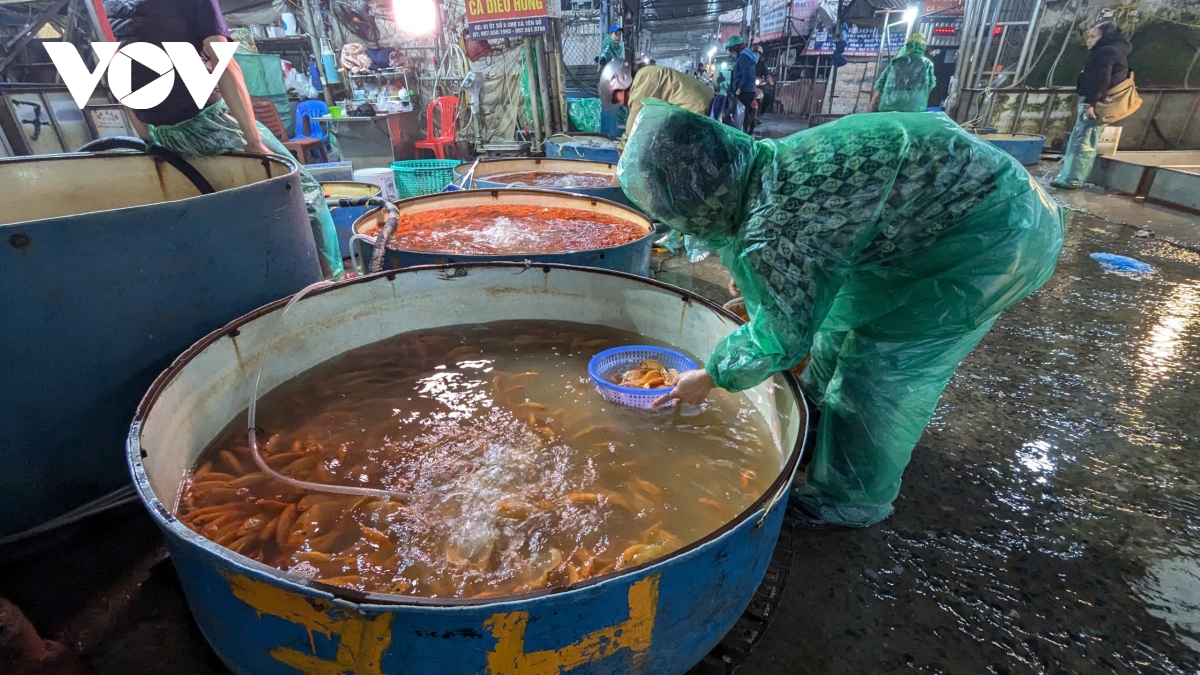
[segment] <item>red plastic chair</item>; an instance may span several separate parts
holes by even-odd
[[[439,159],[445,159],[445,148],[450,147],[455,147],[456,123],[459,105],[459,98],[452,96],[443,96],[431,101],[427,108],[427,132],[426,139],[415,143],[415,147],[418,151],[422,149],[429,150]],[[435,112],[440,108],[440,122],[439,127],[441,135],[435,136]]]

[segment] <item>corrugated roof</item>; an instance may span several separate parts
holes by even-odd
[[[878,13],[889,10],[902,11],[910,5],[910,0],[850,0],[843,13],[843,19],[847,21],[869,21],[879,19]]]

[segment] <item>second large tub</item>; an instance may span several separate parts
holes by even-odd
[[[527,188],[497,188],[440,193],[396,202],[401,217],[419,215],[438,220],[440,214],[452,209],[523,209],[537,207],[582,210],[601,218],[618,221],[636,228],[643,235],[619,245],[546,253],[525,252],[514,254],[474,255],[451,250],[412,250],[395,246],[389,247],[384,263],[385,270],[430,264],[502,261],[568,264],[606,269],[648,276],[650,255],[654,237],[654,227],[650,220],[632,208],[599,198]],[[366,214],[355,223],[355,235],[350,244],[361,273],[371,257],[375,242],[374,233],[387,221],[387,212],[381,208]]]
[[[460,178],[470,171],[472,178],[469,187],[475,189],[526,187],[597,197],[628,206],[634,206],[614,180],[616,165],[606,162],[566,159],[520,158],[481,162],[474,166],[463,164],[455,169],[456,177]]]

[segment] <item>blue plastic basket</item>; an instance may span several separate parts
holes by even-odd
[[[590,360],[588,368],[589,375],[598,388],[601,395],[608,401],[633,407],[649,409],[654,401],[669,391],[671,387],[648,389],[621,386],[611,382],[608,378],[636,367],[641,362],[648,359],[655,359],[662,363],[664,367],[676,369],[681,373],[698,367],[695,361],[676,351],[660,347],[646,346],[629,346],[609,349],[599,353]]]

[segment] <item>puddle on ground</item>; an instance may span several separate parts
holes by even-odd
[[[788,672],[841,673],[890,672],[903,669],[934,673],[1192,673],[1200,668],[1200,405],[1200,255],[1151,240],[1134,238],[1132,230],[1076,214],[1056,274],[1043,289],[1006,313],[960,368],[912,459],[894,517],[870,530],[801,534],[792,580],[778,617],[742,675]],[[1160,273],[1142,282],[1104,273],[1089,255],[1095,251],[1128,255],[1153,265]]]

